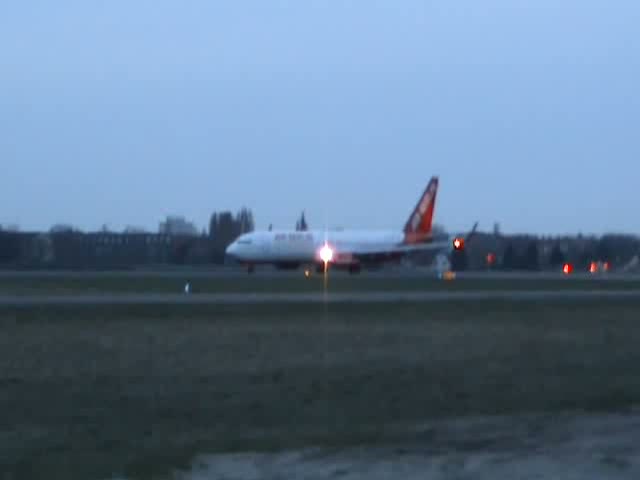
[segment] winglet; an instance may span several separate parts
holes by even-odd
[[[465,239],[465,241],[469,241],[473,236],[475,236],[478,225],[479,222],[476,221],[473,226],[471,230],[467,235]]]

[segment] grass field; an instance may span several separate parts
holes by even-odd
[[[182,291],[186,282],[190,282],[192,293],[260,292],[306,292],[321,291],[324,287],[324,280],[321,275],[314,275],[310,278],[304,278],[303,274],[263,275],[200,276],[180,275],[165,276],[159,275],[132,275],[122,274],[104,275],[88,273],[74,276],[0,276],[0,294],[28,295],[33,294],[158,293],[178,293]],[[386,277],[366,274],[356,276],[329,273],[328,288],[334,292],[379,291],[410,291],[425,290],[430,291],[453,290],[587,290],[591,289],[608,290],[640,290],[640,280],[591,278],[585,279],[559,278],[553,279],[470,278],[445,281],[429,276]]]
[[[96,308],[0,309],[0,471],[8,478],[111,478],[115,474],[147,479],[186,463],[194,453],[320,445],[334,446],[412,439],[408,430],[392,428],[441,417],[495,413],[554,412],[577,409],[618,410],[640,403],[640,300],[572,303],[492,302],[453,304],[396,304],[368,305],[156,306]]]

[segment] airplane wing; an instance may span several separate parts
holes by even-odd
[[[463,237],[458,237],[454,236],[444,239],[439,239],[435,241],[426,243],[401,243],[393,245],[365,245],[367,246],[360,245],[353,248],[345,248],[344,250],[335,252],[335,259],[336,263],[347,263],[355,261],[363,263],[378,262],[382,262],[400,258],[412,252],[441,251],[452,250],[455,239],[461,239],[464,249],[464,244],[470,240],[475,235],[478,224],[477,221],[470,231]]]
[[[371,246],[356,248],[349,252],[336,252],[337,256],[337,262],[343,261],[351,261],[355,260],[362,263],[377,262],[381,262],[387,260],[391,260],[400,258],[412,252],[445,250],[451,248],[451,242],[447,241],[441,241],[425,244],[397,244],[399,245],[381,247]]]

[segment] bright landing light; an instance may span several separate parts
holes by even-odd
[[[331,261],[333,257],[333,251],[326,243],[320,250],[320,256],[321,260],[325,263],[327,263]]]

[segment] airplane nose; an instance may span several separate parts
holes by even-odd
[[[237,260],[237,249],[238,249],[236,244],[235,242],[231,244],[225,249],[225,256],[229,259],[235,261]]]

